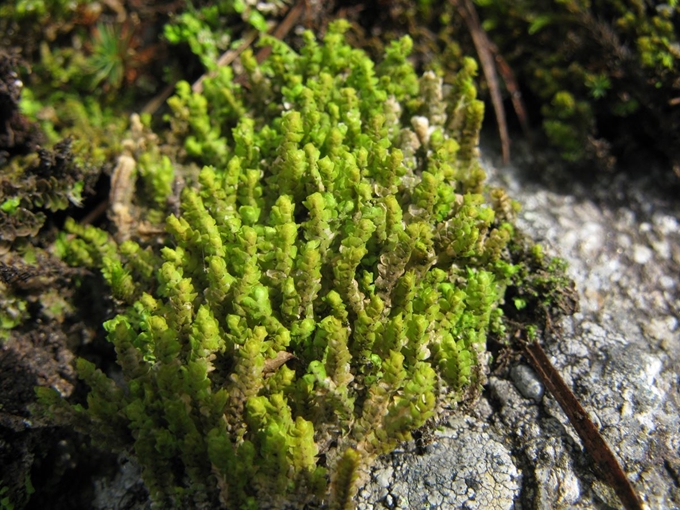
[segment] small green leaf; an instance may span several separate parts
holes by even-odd
[[[252,9],[248,17],[248,22],[256,29],[261,32],[266,32],[268,29],[267,23],[265,18],[259,11]]]
[[[538,16],[534,18],[530,25],[528,29],[528,33],[532,36],[548,25],[553,22],[553,17],[545,15],[543,16]]]
[[[20,202],[21,201],[19,197],[15,197],[8,199],[0,205],[0,210],[9,214],[13,214],[19,206]]]
[[[525,308],[527,305],[527,303],[525,299],[515,297],[517,298],[513,298],[513,302],[517,310],[521,310]]]

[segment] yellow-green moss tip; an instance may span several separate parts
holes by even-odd
[[[482,106],[475,98],[473,63],[467,62],[447,99],[435,74],[418,77],[408,61],[409,39],[393,43],[379,66],[343,41],[344,22],[332,24],[323,44],[307,33],[300,55],[273,39],[273,56],[258,68],[248,52],[243,57],[249,83],[240,86],[227,68],[205,82],[202,95],[181,84],[171,103],[174,134],[184,140],[187,156],[205,165],[196,182],[182,192],[181,215],[167,218],[167,245],[156,254],[129,241],[117,247],[104,233],[67,223],[74,240],[63,242],[64,257],[101,268],[116,297],[130,305],[127,311],[105,324],[128,386],[124,391],[87,363],[80,362],[81,373],[92,388],[87,415],[92,425],[126,426],[153,497],[161,505],[185,506],[203,497],[230,508],[281,507],[284,502],[332,501],[336,508],[348,508],[358,482],[360,469],[378,455],[389,451],[434,414],[442,399],[459,400],[482,381],[485,339],[510,270],[502,258],[511,233],[499,205],[500,220],[481,194],[484,175],[475,156]]]

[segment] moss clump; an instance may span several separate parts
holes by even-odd
[[[174,135],[183,140],[186,157],[204,165],[195,184],[183,189],[180,215],[167,217],[165,246],[158,253],[129,240],[117,246],[102,230],[66,223],[72,237],[60,245],[65,257],[74,263],[101,268],[116,298],[126,304],[126,311],[105,324],[126,384],[121,387],[85,359],[78,362],[79,373],[91,388],[87,408],[67,406],[53,391],[39,389],[42,400],[98,438],[121,447],[133,446],[152,496],[160,507],[214,505],[236,508],[264,508],[324,501],[334,508],[347,508],[372,458],[391,450],[435,414],[439,406],[476,395],[486,367],[485,340],[513,267],[502,259],[512,232],[500,199],[488,204],[482,194],[484,174],[477,159],[477,138],[483,112],[473,84],[475,63],[467,59],[447,92],[433,72],[418,77],[406,59],[412,44],[408,37],[392,43],[380,65],[344,42],[345,22],[332,23],[322,44],[308,32],[300,55],[272,38],[273,55],[260,67],[248,51],[241,58],[246,81],[234,80],[231,68],[222,68],[198,95],[181,82],[171,103]]]
[[[488,33],[506,57],[527,91],[540,101],[543,126],[550,142],[561,150],[563,157],[572,161],[588,158],[608,158],[610,145],[617,151],[629,147],[632,141],[646,147],[654,139],[662,151],[678,162],[677,135],[680,117],[671,107],[677,95],[679,48],[680,7],[677,2],[637,1],[626,3],[615,0],[601,0],[590,2],[571,0],[547,3],[537,1],[513,2],[486,0],[479,3],[479,14]]]
[[[374,21],[357,40],[370,52],[406,32],[415,37],[416,57],[423,67],[440,70],[446,74],[445,80],[457,70],[460,54],[477,52],[460,11],[474,3],[482,27],[509,67],[498,65],[499,81],[505,81],[510,70],[516,78],[518,89],[508,83],[506,97],[520,91],[524,95],[528,118],[541,125],[548,142],[560,151],[561,156],[571,162],[595,160],[605,168],[611,168],[616,157],[634,147],[646,149],[654,147],[671,159],[675,171],[680,174],[678,94],[680,47],[680,4],[674,1],[564,0],[549,2],[538,0],[413,1],[395,0],[386,8],[381,6],[372,11]],[[357,20],[357,26],[366,26],[365,19]]]
[[[165,38],[172,44],[187,44],[192,52],[198,57],[205,68],[212,71],[216,70],[220,54],[225,52],[230,46],[236,45],[239,41],[238,37],[246,35],[250,29],[264,34],[272,24],[272,20],[286,11],[290,2],[283,0],[277,0],[264,3],[251,0],[224,0],[217,3],[209,3],[189,9],[171,18],[170,22],[165,25],[164,32]]]
[[[71,205],[80,205],[83,192],[93,184],[98,172],[91,169],[84,169],[75,163],[69,139],[57,144],[51,150],[39,148],[36,152],[28,155],[16,155],[3,167],[0,176],[0,340],[6,338],[11,330],[35,317],[36,310],[50,318],[63,315],[55,309],[48,311],[55,306],[68,308],[58,292],[51,293],[33,282],[29,285],[31,292],[20,289],[25,286],[25,280],[31,280],[37,275],[52,277],[59,272],[56,268],[62,263],[41,248],[45,246],[36,238],[51,214],[66,209]],[[41,308],[30,307],[29,302],[41,302]]]

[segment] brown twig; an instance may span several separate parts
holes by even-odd
[[[270,34],[279,39],[283,39],[297,22],[304,11],[306,7],[306,0],[298,0],[292,8],[288,12],[285,17]],[[262,63],[271,53],[271,47],[265,47],[260,49],[256,55],[256,59],[258,63]]]
[[[97,204],[97,206],[90,211],[87,215],[80,220],[80,224],[85,225],[93,224],[95,222],[103,215],[105,214],[108,208],[109,202],[108,197]]]
[[[543,383],[559,404],[563,410],[582,441],[586,449],[594,460],[606,482],[613,488],[626,510],[640,510],[644,508],[643,503],[625,474],[614,454],[574,394],[553,365],[538,342],[525,342],[523,346],[523,352]]]
[[[498,70],[501,75],[512,100],[513,108],[518,119],[523,132],[530,145],[532,144],[532,139],[531,132],[528,120],[528,116],[525,109],[520,88],[511,67],[500,53],[495,43],[489,42],[490,46],[489,49],[494,55]]]
[[[270,34],[279,39],[283,39],[286,35],[298,21],[306,7],[306,0],[298,0],[294,6],[290,9],[284,18]],[[270,55],[272,50],[270,46],[265,46],[259,50],[255,56],[257,62],[261,63]],[[247,80],[248,79],[246,74],[242,74],[235,79],[235,83],[246,86]]]
[[[160,107],[170,96],[174,90],[177,82],[173,81],[172,83],[167,84],[161,92],[154,97],[142,108],[141,113],[144,114],[149,114],[153,115]]]
[[[492,44],[486,33],[481,26],[475,9],[470,0],[450,0],[458,10],[466,24],[473,40],[489,89],[494,110],[495,111],[501,144],[503,162],[507,164],[510,158],[510,140],[503,106],[501,93],[491,48]]]
[[[217,66],[220,67],[231,64],[240,54],[254,42],[258,35],[257,30],[251,30],[246,35],[242,43],[238,48],[230,50],[221,55],[217,62]],[[203,90],[203,83],[206,78],[214,77],[215,73],[213,70],[213,72],[204,74],[195,81],[192,85],[192,91],[195,93],[201,93]]]

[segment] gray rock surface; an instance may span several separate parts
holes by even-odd
[[[482,421],[473,417],[461,417],[451,421],[435,434],[434,442],[420,455],[411,453],[395,452],[381,462],[381,466],[373,471],[371,484],[359,493],[359,509],[378,508],[430,509],[449,508],[472,510],[499,510],[512,508],[514,499],[520,488],[521,476],[506,445],[486,431]]]
[[[544,349],[593,419],[621,462],[623,468],[650,509],[680,508],[680,332],[678,327],[680,258],[680,186],[670,171],[648,161],[635,162],[641,172],[611,174],[595,171],[587,177],[571,178],[558,163],[525,159],[518,165],[499,169],[487,161],[491,181],[504,186],[523,205],[519,226],[547,249],[548,253],[566,258],[570,265],[569,274],[576,282],[581,302],[581,312],[561,322],[561,336],[542,339]],[[620,508],[617,497],[595,474],[594,465],[558,404],[547,394],[541,397],[541,387],[523,367],[511,378],[491,376],[480,403],[469,415],[451,418],[424,449],[411,445],[379,460],[369,484],[359,493],[359,508],[367,510],[386,508],[544,509],[573,508],[587,509]],[[539,179],[528,170],[531,165],[541,167]]]

